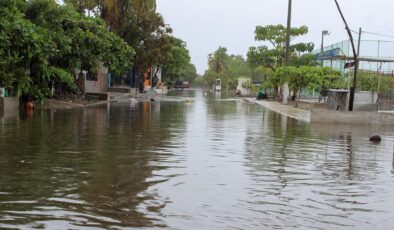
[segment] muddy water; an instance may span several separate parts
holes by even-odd
[[[257,106],[221,95],[204,94],[200,91],[177,91],[176,96],[190,98],[194,100],[163,102],[145,102],[125,101],[99,107],[73,110],[50,110],[36,111],[31,115],[0,118],[0,228],[21,229],[43,228],[52,229],[124,229],[132,228],[211,229],[390,229],[394,223],[394,164],[393,159],[394,127],[323,126],[304,123],[269,111]],[[383,142],[377,145],[369,143],[368,138],[375,133],[382,134]]]

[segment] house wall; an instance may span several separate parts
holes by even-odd
[[[19,97],[0,97],[0,114],[7,113],[15,111],[18,111],[19,107]]]
[[[89,80],[85,80],[85,93],[104,93],[108,91],[108,69],[104,67],[102,67],[99,71],[97,75],[97,80],[95,81]]]
[[[240,90],[242,96],[250,96],[251,92],[250,88],[246,88],[242,85],[247,83],[251,84],[251,79],[249,78],[240,78],[239,77],[238,82],[237,90]]]

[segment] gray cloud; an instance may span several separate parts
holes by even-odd
[[[190,50],[193,62],[196,66],[199,73],[203,73],[207,66],[207,55],[221,46],[228,48],[229,53],[246,55],[249,46],[258,45],[254,40],[254,30],[257,25],[286,24],[287,6],[287,0],[157,0],[158,10],[164,17],[167,23],[173,27],[175,35],[186,41]],[[335,6],[334,0],[293,0],[293,26],[308,25],[310,33],[302,38],[305,41],[314,42],[319,48],[322,30],[329,30],[332,34],[325,38],[325,45],[347,39],[347,35]],[[394,8],[394,0],[339,0],[350,27],[355,30],[361,27],[371,31],[394,35],[394,19],[391,12]],[[370,35],[366,35],[368,39],[388,39]]]

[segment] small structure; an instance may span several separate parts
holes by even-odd
[[[2,116],[8,114],[17,114],[17,113],[19,110],[19,97],[15,96],[8,96],[7,93],[6,89],[4,87],[0,87],[0,116]]]
[[[355,93],[354,111],[377,111],[378,109],[377,98],[378,100],[378,95],[376,92],[364,91],[360,91]],[[349,90],[343,90],[329,89],[328,92],[327,109],[329,110],[344,111],[348,111]]]
[[[241,96],[250,96],[251,92],[250,88],[251,84],[251,78],[244,77],[240,77],[239,79],[238,77],[238,84],[236,90],[238,91],[239,89]]]
[[[74,71],[79,82],[79,85],[80,89],[84,94],[87,98],[92,98],[100,100],[109,100],[108,93],[109,79],[108,68],[102,65],[101,65],[98,71],[96,72],[89,72],[85,70],[83,70],[75,69]]]
[[[104,67],[102,67],[95,73],[88,73],[85,77],[84,92],[87,93],[106,93],[108,90],[108,68]]]
[[[222,83],[221,79],[216,79],[215,84],[215,91],[221,91],[222,89]]]
[[[377,110],[375,109],[392,111],[394,110],[393,101],[394,101],[392,96],[394,91],[393,79],[394,75],[394,60],[393,56],[394,48],[394,41],[366,40],[357,41],[359,47],[357,60],[359,64],[357,69],[358,73],[365,73],[364,77],[367,76],[380,79],[375,79],[371,78],[372,81],[376,81],[378,85],[377,89],[375,88],[379,95],[379,101],[378,106],[375,101],[373,102],[363,102],[360,106],[357,101],[357,92],[354,96],[353,110],[360,110],[364,111],[369,110]],[[349,90],[353,82],[356,63],[351,50],[350,40],[346,40],[314,51],[317,60],[321,61],[322,66],[328,66],[343,73]],[[357,78],[357,83],[362,78],[362,74],[359,74]],[[386,85],[382,86],[384,77],[386,80]],[[361,88],[359,82],[356,88]],[[363,87],[363,89],[369,89],[368,85],[367,87]]]
[[[347,111],[347,106],[349,90],[341,90],[331,89],[329,90],[328,90],[327,109],[330,110],[343,111]]]

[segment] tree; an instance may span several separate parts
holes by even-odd
[[[208,85],[211,86],[213,85],[216,79],[222,79],[224,85],[226,84],[223,80],[226,79],[227,64],[228,62],[229,56],[227,53],[227,49],[224,47],[219,47],[215,52],[208,55],[208,70],[204,73],[204,78]]]
[[[247,55],[249,64],[255,68],[261,65],[274,69],[279,66],[282,66],[284,59],[285,55],[286,37],[286,28],[282,25],[270,25],[265,27],[257,26],[255,32],[255,41],[268,42],[272,47],[271,49],[265,45],[257,47],[250,47]],[[299,58],[303,56],[304,53],[310,53],[314,47],[313,43],[299,43],[291,45],[290,49],[291,53],[291,63],[292,65],[296,64]],[[300,36],[304,35],[308,33],[308,29],[306,26],[302,26],[298,28],[291,28],[291,38],[292,40]]]
[[[132,48],[126,44],[123,40],[107,29],[105,24],[100,18],[90,18],[78,13],[72,8],[68,6],[61,6],[57,4],[52,0],[31,0],[26,12],[26,17],[38,26],[48,30],[48,34],[56,44],[56,48],[58,51],[58,55],[52,57],[51,61],[54,65],[58,65],[62,67],[71,69],[76,68],[94,71],[98,68],[98,64],[101,60],[109,67],[111,71],[120,72],[132,66],[134,52]]]
[[[341,73],[332,69],[328,67],[319,68],[321,67],[303,66],[299,67],[291,66],[283,66],[278,68],[269,79],[267,83],[269,87],[270,86],[275,85],[283,86],[286,81],[289,85],[290,90],[294,91],[294,99],[299,98],[299,94],[302,89],[322,91],[320,90],[327,90],[325,89],[340,87],[340,79]]]
[[[256,70],[259,68],[262,70],[268,68],[275,72],[278,68],[282,66],[285,58],[286,34],[286,28],[282,25],[270,25],[265,27],[257,26],[255,32],[255,41],[267,42],[271,47],[270,49],[266,44],[258,47],[250,47],[247,56],[250,67]],[[315,66],[314,56],[310,54],[314,47],[313,43],[297,43],[290,46],[290,65],[299,67],[304,66]],[[291,28],[290,32],[291,36],[291,40],[308,33],[308,28],[305,26]],[[270,85],[275,88],[276,96],[279,92],[278,85],[278,79],[273,78],[270,83],[265,85]],[[262,71],[255,71],[255,74],[257,74]],[[266,79],[267,74],[264,74]]]
[[[212,86],[217,78],[222,80],[222,86],[226,87],[230,89],[235,89],[238,83],[238,77],[246,77],[251,76],[251,71],[245,59],[240,55],[231,55],[227,54],[227,49],[224,47],[219,47],[216,51],[208,56],[208,70],[205,72],[204,77],[208,85]]]
[[[173,37],[173,43],[170,54],[167,60],[163,64],[163,68],[164,77],[168,83],[173,82],[177,80],[193,82],[197,75],[195,66],[191,63],[191,59],[185,42],[180,39]]]
[[[195,65],[190,62],[189,62],[187,66],[186,67],[183,77],[181,77],[182,80],[187,81],[191,83],[194,83],[196,78],[200,75],[197,74],[197,71]]]
[[[276,66],[281,66],[283,63],[285,55],[286,37],[286,28],[282,25],[270,25],[265,27],[257,26],[255,32],[255,41],[268,42],[272,45],[273,49],[271,53],[272,57],[271,61],[274,60]],[[291,45],[290,50],[293,57],[295,53],[301,54],[299,53],[311,52],[314,46],[313,43],[299,43]],[[290,35],[292,40],[300,36],[304,35],[308,33],[308,27],[302,26],[298,28],[297,27],[291,28]]]
[[[0,52],[1,56],[7,57],[4,62],[0,63],[2,74],[1,83],[8,87],[12,87],[18,92],[30,97],[41,100],[51,95],[51,90],[53,86],[61,84],[72,90],[76,88],[72,74],[75,68],[94,71],[98,68],[99,62],[103,62],[112,71],[122,71],[131,67],[133,63],[134,50],[120,38],[108,30],[104,22],[98,18],[89,18],[77,12],[71,7],[57,4],[54,0],[32,0],[28,2],[13,0],[8,1],[1,1],[0,13],[1,15],[0,26],[4,36],[0,36]]]
[[[228,85],[230,89],[236,89],[236,88],[238,84],[238,78],[243,77],[247,77],[252,76],[250,68],[247,63],[243,56],[239,55],[232,55],[228,58],[227,69],[226,74],[228,78]]]
[[[144,72],[149,68],[153,66],[159,66],[164,63],[168,59],[171,52],[172,43],[171,28],[165,24],[162,16],[156,12],[156,0],[94,0],[94,6],[93,8],[88,6],[85,1],[93,1],[93,0],[66,0],[70,3],[81,8],[80,11],[93,11],[95,15],[104,19],[110,30],[114,32],[124,39],[127,43],[135,49],[134,67],[136,72]]]
[[[219,47],[218,50],[213,53],[208,55],[208,64],[209,68],[215,72],[219,75],[223,75],[227,69],[227,65],[228,59],[229,57],[227,53],[227,49],[224,47]]]
[[[0,60],[0,84],[17,95],[21,93],[30,93],[40,96],[44,93],[34,85],[34,78],[30,78],[29,67],[32,61],[36,61],[40,67],[44,67],[48,65],[48,59],[51,53],[56,49],[51,39],[48,39],[46,31],[36,26],[24,17],[23,13],[18,8],[26,8],[25,2],[12,0],[8,1],[2,0],[0,3],[0,29],[1,33],[0,38],[0,56],[2,57]],[[63,80],[68,81],[68,79]]]

